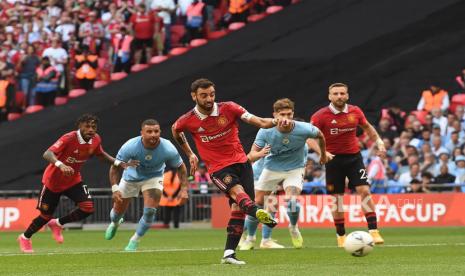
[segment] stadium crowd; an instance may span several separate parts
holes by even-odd
[[[270,7],[285,6],[290,4],[292,0],[89,0],[5,0],[0,3],[0,121],[19,119],[22,112],[30,113],[41,110],[46,106],[63,104],[67,102],[68,97],[76,97],[95,87],[101,87],[110,81],[120,79],[133,71],[144,69],[150,64],[166,59],[168,55],[176,55],[171,50],[193,46],[193,40],[217,37],[226,33],[231,24],[240,22],[255,21]],[[201,41],[194,45],[206,43]]]

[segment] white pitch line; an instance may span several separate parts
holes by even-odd
[[[121,250],[119,251],[105,251],[103,250],[89,251],[53,252],[42,252],[29,254],[23,253],[12,253],[0,252],[0,256],[40,256],[63,255],[77,255],[92,254],[111,253],[109,254],[118,253],[132,254],[143,253],[152,253],[175,252],[182,252],[205,251],[222,250],[222,248],[178,248],[156,249],[139,250],[134,252],[129,252]],[[394,244],[380,245],[375,247],[388,247],[392,248],[405,247],[412,247],[449,246],[465,246],[465,243],[424,243],[422,244]],[[320,246],[317,245],[313,246],[306,246],[303,248],[314,249],[322,249],[337,248],[337,246]],[[291,247],[287,247],[284,249],[294,249]]]

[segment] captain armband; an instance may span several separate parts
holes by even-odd
[[[250,121],[250,120],[254,115],[248,112],[246,112],[241,115],[241,119],[246,121]]]

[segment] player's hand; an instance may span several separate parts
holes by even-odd
[[[196,171],[197,170],[199,161],[196,155],[195,154],[191,154],[189,157],[190,169],[190,175],[194,176]]]
[[[258,152],[257,158],[258,156],[259,158],[259,159],[264,157],[270,153],[271,149],[271,145],[268,144],[259,151]]]
[[[333,159],[334,157],[334,155],[327,151],[325,153],[320,156],[320,164],[322,165],[327,163]]]
[[[122,200],[122,195],[120,191],[115,191],[114,193],[113,191],[112,197],[114,202],[117,203],[122,203],[123,199]]]
[[[72,176],[74,173],[74,169],[71,167],[64,164],[61,164],[59,167],[59,168],[64,175],[67,176]]]
[[[378,151],[377,154],[380,158],[385,159],[387,154],[386,149],[384,145],[384,143],[382,144],[377,144]]]
[[[278,119],[277,125],[280,127],[287,127],[291,125],[293,121],[288,119]]]
[[[188,193],[187,189],[182,189],[178,196],[178,197],[180,200],[180,206],[184,205],[188,200],[189,196],[188,198]]]
[[[121,162],[120,167],[124,169],[127,169],[129,167],[135,167],[139,166],[140,162],[139,160],[130,160],[130,161],[126,163],[127,162]]]

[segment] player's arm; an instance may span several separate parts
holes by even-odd
[[[316,137],[318,145],[318,149],[320,153],[320,164],[325,164],[330,161],[331,161],[334,156],[330,153],[326,151],[326,143],[325,138],[323,134],[319,129]]]
[[[199,160],[192,150],[190,146],[184,133],[184,132],[176,130],[175,124],[173,124],[172,129],[172,133],[173,137],[177,143],[189,159],[190,167],[190,175],[194,175],[196,170],[197,170]]]
[[[63,162],[59,161],[54,152],[49,149],[44,152],[43,157],[45,160],[59,168],[65,176],[70,176],[74,174],[74,169],[71,167],[64,164]]]
[[[122,202],[122,197],[118,184],[120,181],[124,170],[122,167],[114,165],[110,165],[109,175],[109,179],[112,190],[112,196],[114,201],[117,202]]]
[[[179,195],[181,199],[180,205],[184,205],[187,202],[188,198],[188,184],[187,169],[184,163],[184,162],[178,167],[177,171],[181,186],[181,191],[179,194]]]
[[[125,169],[131,166],[134,167],[138,166],[140,162],[137,160],[130,160],[127,162],[122,161],[117,159],[113,157],[103,150],[101,150],[101,154],[97,155],[98,158],[103,162],[105,162],[110,164],[113,166],[119,167],[124,170]]]
[[[264,157],[270,153],[271,147],[270,145],[266,145],[265,147],[261,148],[257,145],[254,143],[251,148],[250,152],[247,155],[249,161],[254,162]]]
[[[370,138],[371,140],[375,142],[378,149],[378,155],[383,158],[387,157],[386,156],[386,151],[384,143],[375,129],[369,122],[366,122],[366,124],[361,124],[360,126]]]
[[[259,128],[262,128],[266,129],[271,128],[277,125],[284,126],[286,126],[294,121],[286,119],[281,120],[274,118],[262,118],[249,113],[250,112],[246,112],[241,115],[240,119],[246,123],[253,125]]]

